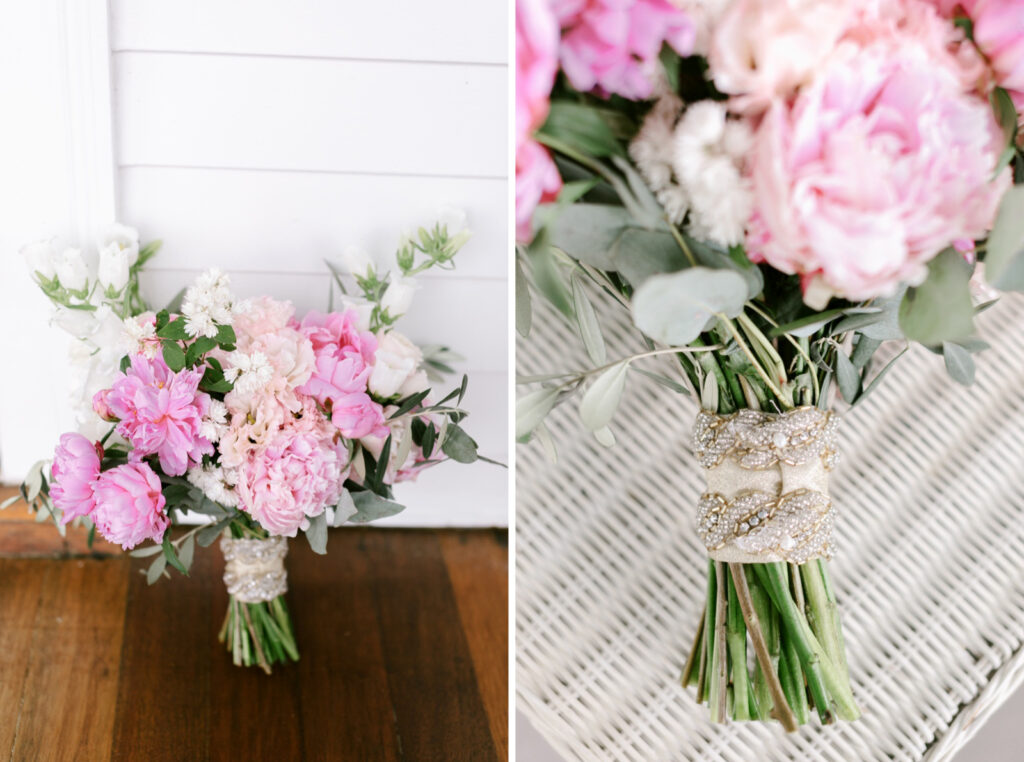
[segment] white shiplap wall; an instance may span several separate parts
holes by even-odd
[[[508,449],[507,261],[509,249],[507,167],[507,8],[500,2],[390,0],[368,3],[321,0],[233,2],[225,0],[109,0],[116,197],[119,219],[140,229],[144,239],[162,238],[165,245],[144,282],[145,296],[160,305],[204,268],[217,265],[229,272],[240,295],[264,293],[293,300],[300,310],[326,307],[329,279],[322,260],[336,258],[346,245],[357,244],[384,259],[391,256],[400,231],[430,222],[443,204],[465,208],[474,236],[458,258],[456,271],[424,276],[415,304],[399,328],[421,343],[445,343],[467,358],[462,368],[471,376],[466,427],[489,457],[505,461]],[[410,508],[391,522],[409,524],[495,525],[507,523],[507,473],[495,466],[447,464],[424,474],[415,485],[401,485],[396,496]]]

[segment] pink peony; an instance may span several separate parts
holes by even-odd
[[[532,220],[534,211],[539,203],[550,202],[556,199],[562,183],[557,167],[547,150],[537,142],[531,140],[518,147],[516,157],[516,236],[519,241],[527,242],[533,238]]]
[[[101,473],[94,488],[96,502],[92,517],[99,533],[109,541],[119,544],[127,551],[148,538],[159,544],[170,523],[165,511],[165,502],[159,478],[149,465],[143,462],[125,464]]]
[[[299,529],[309,528],[309,518],[321,514],[327,507],[335,505],[340,497],[347,470],[343,449],[314,432],[297,429],[281,431],[266,448],[251,451],[246,462],[239,471],[237,489],[241,506],[270,534],[294,537]]]
[[[548,115],[550,94],[557,69],[559,33],[558,25],[547,0],[522,0],[516,4],[516,234],[519,241],[529,241],[533,234],[531,220],[538,202],[554,200],[561,186],[561,179],[548,151],[532,139],[532,133],[542,125]]]
[[[51,473],[50,497],[55,506],[62,511],[61,523],[66,524],[77,517],[90,514],[94,507],[93,485],[100,472],[100,455],[96,446],[82,435],[75,433],[66,433],[61,436],[55,452]]]
[[[692,51],[695,38],[695,28],[688,16],[666,0],[553,0],[552,5],[563,31],[560,55],[562,68],[575,89],[586,92],[594,91],[601,95],[616,94],[633,100],[646,99],[652,95],[658,74],[659,54],[663,44],[667,43],[681,55],[688,56]]]
[[[131,443],[135,458],[156,454],[165,473],[172,476],[184,474],[190,464],[199,464],[203,455],[215,452],[212,443],[200,434],[202,419],[209,407],[210,397],[197,389],[203,373],[187,369],[173,374],[159,355],[151,359],[141,355],[134,355],[127,373],[119,375],[105,401],[110,413],[120,419],[116,432]]]
[[[801,86],[810,82],[847,28],[852,16],[852,4],[811,0],[737,0],[729,5],[712,29],[708,58],[710,73],[716,86],[721,92],[735,96],[730,103],[730,111],[751,115],[762,112],[774,98],[787,98]]]
[[[988,61],[999,85],[1008,91],[1016,107],[1019,119],[1024,123],[1024,8],[1019,0],[975,0],[965,5],[973,24],[975,42]]]
[[[756,131],[752,160],[755,212],[747,242],[752,260],[764,260],[785,273],[800,273],[818,303],[831,292],[856,301],[892,293],[900,282],[921,282],[928,260],[957,239],[982,237],[990,226],[1009,175],[990,180],[1002,141],[987,100],[964,87],[963,62],[946,47],[942,27],[928,22],[893,24],[894,2],[874,26],[869,17],[843,41],[818,76],[790,102],[775,100]]]
[[[378,342],[372,333],[357,330],[358,315],[354,309],[341,313],[325,314],[310,312],[302,322],[300,330],[311,340],[316,360],[311,378],[297,390],[310,395],[331,411],[332,422],[346,438],[356,439],[381,429],[384,419],[381,406],[372,400],[367,391]]]

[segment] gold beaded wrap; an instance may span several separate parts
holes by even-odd
[[[832,537],[834,510],[828,492],[828,474],[839,460],[835,442],[839,419],[837,414],[814,407],[801,407],[779,415],[748,409],[724,416],[702,410],[698,414],[693,433],[695,455],[706,470],[707,487],[698,504],[697,529],[712,559],[731,563],[760,563],[782,561],[800,564],[818,557],[830,557],[834,548]]]
[[[220,546],[226,562],[226,566],[223,578],[229,594],[241,602],[253,603],[270,601],[287,592],[287,573],[284,566],[284,559],[287,553],[287,540],[283,537],[271,537],[267,539],[233,539],[225,536],[221,538]]]

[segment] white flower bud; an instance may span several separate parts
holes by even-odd
[[[55,268],[57,277],[64,288],[75,291],[81,290],[86,287],[88,278],[88,270],[80,250],[76,248],[66,248],[57,259]]]
[[[406,313],[411,305],[414,294],[417,287],[412,279],[397,278],[390,283],[381,299],[381,307],[386,310],[392,318],[396,318]]]
[[[139,234],[137,230],[114,222],[98,239],[97,246],[102,259],[103,252],[110,248],[116,248],[124,252],[129,266],[133,265],[137,262],[139,254]]]
[[[130,263],[129,251],[120,247],[117,243],[112,243],[106,247],[101,249],[99,253],[98,279],[104,288],[111,288],[118,293],[128,284]]]
[[[44,240],[27,245],[21,249],[21,253],[25,259],[28,267],[33,276],[38,272],[43,278],[52,279],[56,273],[55,268],[55,263],[57,256],[52,240]]]
[[[345,267],[349,273],[362,277],[366,277],[369,272],[376,270],[373,260],[365,250],[357,246],[348,246],[342,252],[341,258]]]

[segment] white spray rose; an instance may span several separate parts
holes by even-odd
[[[396,318],[406,313],[411,305],[414,294],[417,287],[413,280],[405,278],[397,278],[388,285],[381,299],[381,307],[386,310],[392,318]]]
[[[97,247],[100,253],[101,261],[105,251],[120,251],[124,253],[129,266],[133,265],[137,262],[139,254],[139,234],[137,230],[120,224],[114,223],[98,238]]]
[[[406,382],[415,374],[422,360],[422,352],[408,338],[395,331],[390,331],[379,338],[372,372],[369,382],[369,391],[382,398],[388,398],[398,393]]]
[[[100,250],[99,257],[98,278],[103,287],[112,289],[116,292],[120,292],[128,283],[130,263],[129,252],[114,244]]]
[[[57,253],[54,248],[52,240],[45,240],[30,244],[22,248],[21,253],[25,259],[28,267],[33,276],[38,272],[43,278],[52,279],[56,273],[55,264]]]
[[[66,248],[57,258],[55,266],[56,274],[62,286],[69,290],[77,291],[86,288],[88,277],[88,269],[80,249],[74,248]]]

